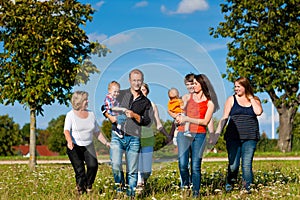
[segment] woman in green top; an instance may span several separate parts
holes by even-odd
[[[166,144],[172,140],[172,136],[169,135],[164,128],[161,123],[158,110],[156,105],[152,102],[151,103],[152,105],[152,109],[150,109],[150,114],[149,114],[152,121],[148,126],[142,126],[141,137],[141,146],[139,158],[138,175],[138,189],[144,187],[144,186],[152,171],[152,163],[153,149],[155,144],[155,140],[154,133],[152,127],[153,122],[155,123],[157,130],[158,130],[166,136],[167,136],[167,140]],[[150,93],[149,86],[145,83],[143,83],[141,90],[144,96],[148,97],[146,96]]]

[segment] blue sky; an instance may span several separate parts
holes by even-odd
[[[94,110],[100,123],[103,119],[99,111],[99,107],[102,103],[107,90],[107,84],[113,80],[119,81],[123,89],[128,87],[128,72],[134,68],[141,68],[145,75],[145,80],[150,86],[149,98],[158,105],[161,118],[165,120],[170,119],[166,112],[167,102],[167,90],[171,87],[177,87],[182,95],[186,92],[183,82],[183,77],[189,72],[206,74],[210,79],[217,93],[221,109],[214,116],[220,118],[223,111],[223,106],[227,97],[233,94],[233,84],[221,78],[221,74],[226,72],[226,56],[227,52],[226,45],[228,39],[216,39],[209,35],[209,27],[216,27],[223,19],[219,4],[223,2],[219,0],[212,1],[198,0],[175,0],[135,1],[113,0],[108,1],[92,0],[80,0],[81,3],[90,3],[96,10],[93,21],[83,27],[91,40],[96,40],[107,45],[112,51],[107,57],[101,58],[93,57],[93,61],[102,73],[93,76],[87,85],[74,88],[87,90],[90,95],[90,109]],[[68,112],[72,108],[62,105],[56,104],[44,107],[44,117],[38,115],[37,122],[37,128],[46,128],[50,120]],[[6,106],[0,105],[0,115],[8,114],[17,123],[22,127],[25,123],[29,123],[29,109],[25,110],[22,106],[17,104],[13,106]],[[263,104],[265,113],[259,118],[261,131],[265,131],[271,139],[271,103]],[[275,130],[278,125],[278,115],[275,111]],[[257,94],[262,99],[268,98],[267,94]]]

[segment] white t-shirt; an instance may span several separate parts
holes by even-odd
[[[93,112],[89,111],[88,117],[84,119],[79,117],[72,110],[67,113],[65,120],[64,126],[64,130],[66,130],[70,131],[73,143],[78,145],[81,146],[86,146],[92,143],[94,133],[95,133],[99,132],[99,128],[94,114]]]

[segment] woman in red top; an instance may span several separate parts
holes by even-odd
[[[181,178],[181,188],[190,188],[190,179],[192,182],[193,197],[198,197],[201,183],[201,168],[202,154],[205,146],[206,136],[206,129],[208,124],[212,118],[213,113],[218,109],[218,105],[216,96],[214,90],[206,76],[202,74],[194,76],[194,93],[189,95],[190,96],[187,102],[186,111],[186,116],[180,115],[176,118],[176,121],[181,124],[187,122],[191,123],[189,129],[193,137],[187,137],[183,135],[184,130],[184,126],[180,126],[178,129],[177,144],[178,142],[178,153],[179,167]],[[189,163],[189,154],[191,153],[191,159],[192,174],[189,174],[188,161]],[[191,147],[191,152],[189,152],[189,147]]]

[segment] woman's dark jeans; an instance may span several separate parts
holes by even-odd
[[[96,157],[95,149],[93,143],[87,146],[79,146],[75,144],[74,143],[74,147],[71,151],[68,147],[67,150],[67,154],[70,160],[73,167],[75,173],[76,183],[77,188],[79,192],[85,192],[87,188],[88,189],[91,189],[95,179],[97,173],[98,167],[98,161]],[[87,170],[85,170],[85,163],[86,165]]]
[[[257,141],[255,140],[227,140],[226,142],[226,146],[228,154],[228,161],[229,159],[228,170],[227,178],[226,182],[231,185],[234,184],[237,179],[238,173],[239,172],[240,160],[242,163],[242,170],[243,186],[246,190],[250,190],[250,187],[253,181],[253,175],[252,166],[254,154],[256,149]]]

